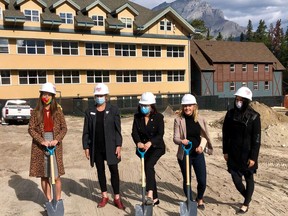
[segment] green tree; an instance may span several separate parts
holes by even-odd
[[[243,32],[241,32],[240,37],[240,42],[246,41],[245,40],[245,36]]]
[[[196,20],[192,20],[191,24],[194,28],[196,31],[196,33],[193,38],[196,39],[204,39],[205,37],[204,35],[206,34],[208,29],[205,26],[205,24],[203,20],[199,19],[194,19]]]
[[[216,38],[217,41],[222,41],[223,40],[223,36],[222,36],[221,32],[219,32],[217,37]]]
[[[247,30],[246,35],[246,41],[251,42],[249,41],[253,41],[253,36],[254,32],[253,34],[253,28],[252,21],[250,20],[248,20]]]
[[[267,25],[266,27],[265,21],[261,19],[259,22],[258,28],[257,29],[255,33],[254,34],[254,40],[252,41],[258,42],[262,42],[266,44],[267,44],[268,40]]]

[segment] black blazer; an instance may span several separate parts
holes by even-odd
[[[132,130],[132,136],[133,140],[136,145],[140,142],[144,143],[144,144],[149,141],[153,144],[150,148],[161,149],[165,150],[165,145],[163,137],[164,135],[164,116],[160,113],[153,114],[151,115],[149,120],[147,126],[145,126],[145,121],[144,116],[140,113],[134,114],[134,118]]]
[[[105,140],[106,154],[107,164],[109,165],[116,164],[120,161],[117,157],[115,153],[117,146],[122,146],[121,123],[118,107],[114,106],[107,102],[104,117],[104,132]],[[94,166],[95,156],[94,154],[95,148],[96,113],[96,106],[87,109],[85,112],[82,140],[83,149],[89,149],[90,153],[90,164],[92,167]]]

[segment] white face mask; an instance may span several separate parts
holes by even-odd
[[[241,109],[243,105],[243,101],[236,101],[235,104],[238,109]]]

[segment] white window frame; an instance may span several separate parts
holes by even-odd
[[[23,54],[40,55],[45,55],[46,52],[45,47],[45,41],[43,40],[18,40],[16,41],[17,47],[17,53],[19,54]]]
[[[0,38],[0,54],[8,54],[9,52],[9,40],[4,38]]]
[[[254,63],[256,64],[253,64],[253,72],[258,72],[258,64]]]
[[[54,74],[54,80],[56,84],[76,84],[80,83],[80,75],[79,71],[73,70],[62,70],[58,71],[55,71]]]
[[[235,81],[234,83],[233,81],[229,83],[229,87],[230,91],[235,91],[236,87]]]
[[[36,22],[40,22],[40,12],[38,10],[26,9],[24,10],[25,20],[27,21]]]
[[[270,88],[269,81],[264,81],[264,90],[269,90]]]
[[[104,16],[100,15],[92,15],[92,20],[94,21],[94,25],[97,26],[104,26],[105,24],[105,20]]]
[[[127,18],[123,17],[120,19],[122,23],[123,22],[125,24],[125,28],[132,28],[133,24],[133,22],[132,18]]]
[[[47,82],[47,72],[43,70],[22,70],[24,71],[19,71],[19,84],[22,85],[38,84],[42,84]]]
[[[159,57],[160,59],[161,55],[162,50],[160,45],[142,45],[142,57],[154,57],[158,58]]]
[[[265,64],[265,72],[269,72],[269,64]]]
[[[183,70],[171,70],[173,71],[168,71],[167,74],[167,81],[170,82],[180,82],[185,81],[185,71]]]
[[[167,57],[180,58],[184,57],[184,53],[185,47],[183,46],[167,46]]]
[[[253,82],[253,90],[259,90],[259,86],[258,82]]]
[[[230,72],[233,73],[235,72],[235,64],[234,63],[230,63]]]
[[[136,55],[136,45],[132,44],[115,44],[115,56],[129,57],[131,56],[135,57]]]
[[[162,71],[152,70],[146,70],[148,71],[143,71],[143,82],[162,82]]]
[[[109,44],[107,43],[85,43],[85,47],[86,55],[91,56],[89,55],[96,56],[109,56]]]
[[[60,13],[59,15],[62,21],[62,23],[67,24],[74,24],[74,18],[72,13],[70,12],[60,12]]]
[[[11,83],[11,71],[7,70],[0,70],[0,85],[10,85]]]
[[[52,42],[53,50],[53,54],[56,55],[78,55],[79,52],[78,47],[79,47],[78,42],[66,41],[54,41]]]
[[[92,71],[87,71],[87,83],[109,83],[110,81],[110,72],[106,70],[90,70]]]
[[[160,30],[163,31],[172,31],[172,22],[168,20],[163,20],[161,21],[160,22]]]
[[[242,72],[247,72],[247,65],[248,64],[244,63],[242,65]]]
[[[3,11],[1,6],[0,8],[0,20],[4,19],[3,18]]]
[[[116,71],[116,82],[119,83],[133,83],[137,82],[137,71],[135,70],[131,70],[126,71]]]

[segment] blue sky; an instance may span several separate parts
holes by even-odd
[[[260,19],[264,20],[268,29],[271,22],[275,27],[275,22],[279,19],[281,19],[281,27],[286,29],[288,24],[288,0],[200,0],[206,2],[210,4],[214,9],[218,9],[222,10],[226,19],[233,21],[242,26],[247,27],[248,22],[249,18],[252,22],[255,31],[257,28]],[[164,0],[130,0],[143,6],[151,9],[152,8],[166,1]],[[167,3],[175,1],[173,0],[166,0]]]

